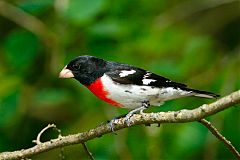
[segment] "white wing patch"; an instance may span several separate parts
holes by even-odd
[[[158,88],[160,87],[145,86],[130,84],[120,84],[113,81],[110,77],[105,74],[101,77],[101,78],[103,86],[104,86],[104,90],[108,92],[108,93],[107,97],[123,105],[124,108],[133,109],[141,107],[142,103],[145,99],[149,101],[151,105],[157,106],[161,104],[165,101],[188,96],[194,95],[195,94],[190,91],[185,91],[179,88],[169,87],[164,87]],[[147,82],[149,83],[156,80],[152,79],[146,79],[145,77],[144,81],[145,83]]]
[[[143,79],[145,79],[151,75],[152,73],[148,71],[147,72],[144,76]]]
[[[120,74],[118,75],[121,77],[125,77],[131,74],[133,74],[137,71],[133,70],[129,70],[131,71],[126,70],[122,70]]]
[[[144,79],[142,80],[143,84],[147,85],[151,83],[151,82],[155,82],[157,80],[151,79]]]

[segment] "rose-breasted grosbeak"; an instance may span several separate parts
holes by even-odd
[[[140,111],[140,113],[151,105],[158,106],[166,101],[183,97],[192,96],[208,98],[214,98],[220,96],[210,92],[202,91],[197,90],[188,88],[185,84],[174,82],[169,79],[163,77],[146,70],[129,65],[110,61],[106,61],[102,59],[96,57],[90,56],[79,56],[71,61],[70,63],[63,68],[59,75],[60,78],[74,78],[89,89],[92,93],[102,100],[115,106],[121,107],[131,110],[126,116],[126,121],[129,125],[129,120],[132,115],[133,114]]]

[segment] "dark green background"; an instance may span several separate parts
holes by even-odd
[[[83,86],[73,79],[58,79],[58,72],[74,57],[87,54],[97,56],[105,59],[127,63],[147,69],[176,81],[187,84],[193,88],[211,91],[224,96],[240,88],[240,2],[236,0],[220,0],[216,1],[204,0],[200,1],[196,0],[118,0],[38,0],[11,0],[0,3],[0,151],[11,151],[33,146],[32,140],[36,139],[37,133],[49,123],[55,123],[64,135],[82,132],[94,127],[116,116],[127,112],[126,110],[113,107],[97,99]],[[138,126],[118,131],[117,135],[111,134],[90,141],[86,143],[96,159],[233,159],[233,156],[226,147],[213,136],[198,122],[182,124],[162,124],[159,129],[155,124],[150,127]],[[233,107],[208,118],[232,143],[240,151],[240,112],[239,107]],[[200,105],[214,101],[200,98],[185,98],[168,102],[164,106],[152,108],[147,112],[153,112],[195,108]],[[64,148],[64,154],[67,159],[87,159],[87,155],[80,144]],[[56,149],[33,157],[33,159],[59,159],[60,149]],[[48,130],[42,137],[43,142],[57,136],[56,131]]]

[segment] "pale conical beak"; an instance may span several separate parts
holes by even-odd
[[[74,76],[71,70],[67,69],[66,66],[65,66],[59,74],[59,78],[70,78],[74,77]]]

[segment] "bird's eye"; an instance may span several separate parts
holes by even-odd
[[[73,69],[75,70],[79,70],[80,69],[80,65],[76,63],[74,64],[73,65]]]

